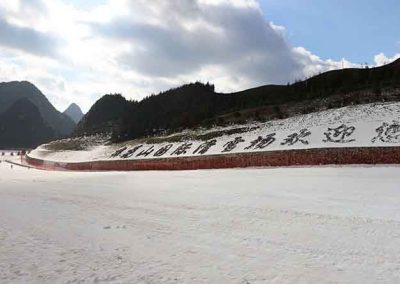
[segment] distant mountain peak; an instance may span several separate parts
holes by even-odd
[[[84,115],[80,107],[75,103],[71,103],[69,107],[64,111],[64,114],[71,118],[75,123],[77,123],[81,120]]]
[[[75,103],[71,103],[69,106],[64,112],[68,110],[77,110],[81,111],[80,107]]]

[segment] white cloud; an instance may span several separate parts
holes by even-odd
[[[400,58],[400,53],[396,54],[395,55],[391,57],[387,57],[384,53],[380,53],[374,57],[374,61],[376,65],[377,66],[381,66],[392,62],[399,58]]]
[[[270,24],[271,28],[276,32],[282,37],[286,37],[286,35],[287,31],[285,27],[280,25],[276,25],[275,23],[271,21]]]
[[[181,84],[200,80],[215,83],[218,91],[235,91],[270,83],[284,83],[333,69],[356,66],[348,61],[324,60],[301,47],[293,47],[286,41],[286,28],[265,20],[256,0],[109,0],[90,9],[81,9],[65,0],[42,1],[38,0],[0,1],[0,14],[6,29],[22,30],[26,40],[16,40],[8,34],[0,40],[0,81],[29,80],[38,86],[61,111],[74,101],[87,110],[95,100],[105,93],[121,92],[127,97],[137,99]],[[28,47],[36,40],[36,50]]]
[[[296,47],[292,49],[294,54],[296,55],[296,60],[302,64],[302,68],[297,75],[298,79],[302,79],[319,74],[319,73],[331,70],[347,68],[353,68],[360,67],[360,65],[352,63],[345,59],[344,58],[340,61],[335,61],[330,59],[324,60],[302,47]]]

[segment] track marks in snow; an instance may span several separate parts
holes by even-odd
[[[80,283],[85,282],[150,283],[174,283],[179,282],[202,283],[231,283],[358,282],[398,282],[400,278],[400,217],[393,213],[399,212],[398,168],[301,168],[264,170],[260,169],[180,172],[93,173],[51,173],[32,170],[19,174],[0,168],[0,172],[9,177],[0,187],[0,282]],[[44,183],[31,183],[32,179],[41,179]]]

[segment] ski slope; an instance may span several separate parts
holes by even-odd
[[[183,172],[47,172],[10,166],[2,161],[0,165],[0,283],[237,283],[396,283],[400,281],[400,176],[398,167],[332,167],[187,171]]]
[[[114,160],[157,159],[180,157],[229,154],[234,153],[247,153],[268,151],[302,149],[345,147],[391,147],[400,145],[400,103],[375,103],[371,104],[352,106],[309,114],[263,123],[251,123],[244,125],[233,125],[225,128],[219,127],[208,129],[188,130],[168,136],[129,141],[124,143],[108,145],[105,141],[101,143],[101,138],[92,137],[64,140],[70,143],[84,145],[83,149],[77,150],[70,150],[62,149],[54,150],[48,145],[42,145],[30,153],[29,157],[58,162],[74,162]]]

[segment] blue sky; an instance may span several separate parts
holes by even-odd
[[[382,52],[390,56],[400,52],[400,0],[386,0],[382,1],[372,0],[261,0],[260,4],[266,18],[278,25],[284,26],[287,30],[287,36],[291,44],[304,47],[322,58],[339,60],[343,57],[354,63],[372,62],[375,55]]]

